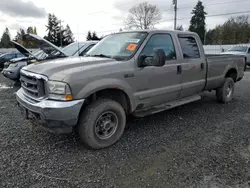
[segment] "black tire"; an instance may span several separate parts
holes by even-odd
[[[125,112],[123,108],[120,104],[115,101],[108,99],[98,99],[86,107],[80,116],[79,122],[77,128],[78,133],[80,137],[87,146],[94,149],[100,149],[108,147],[112,145],[117,142],[122,135],[126,124],[126,116]],[[106,128],[106,125],[112,126],[116,125],[116,128],[109,132],[111,129]],[[102,136],[102,132],[100,129],[109,129],[104,131]],[[112,118],[117,123],[111,123]],[[110,116],[110,124],[106,119],[109,119]],[[105,118],[105,124],[102,120]],[[104,125],[105,128],[101,127]],[[106,133],[111,135],[106,135]],[[103,117],[106,115],[107,117]]]
[[[228,102],[232,101],[234,90],[234,80],[230,77],[226,77],[224,82],[222,86],[216,90],[216,95],[218,102],[225,103],[230,103]]]

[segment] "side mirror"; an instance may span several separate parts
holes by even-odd
[[[148,66],[146,61],[144,60],[148,57],[144,54],[143,54],[139,56],[138,61],[138,67],[143,67]]]
[[[155,66],[164,66],[165,64],[165,54],[164,50],[160,49],[156,50],[155,49],[153,56],[148,56],[144,54],[140,55],[138,59],[138,67]]]
[[[153,65],[151,66],[164,66],[165,64],[165,54],[164,50],[160,49],[157,49],[159,50],[154,51],[153,59],[152,61]]]

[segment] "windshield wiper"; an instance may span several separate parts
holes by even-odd
[[[91,55],[89,56],[95,57],[99,57],[108,58],[112,58],[112,57],[107,55],[101,54],[97,54],[95,55]]]

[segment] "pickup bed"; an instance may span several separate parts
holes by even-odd
[[[83,57],[70,57],[33,64],[25,67],[21,70],[21,82],[22,88],[17,92],[16,97],[21,110],[25,117],[35,123],[39,123],[44,128],[52,132],[61,133],[71,132],[75,127],[86,145],[95,149],[105,148],[117,142],[123,133],[126,123],[127,115],[142,117],[201,99],[200,93],[207,90],[215,90],[218,102],[227,103],[232,100],[235,83],[243,78],[245,61],[244,56],[222,55],[212,55],[206,56],[201,42],[197,34],[189,32],[158,30],[141,30],[139,31],[121,32],[107,36],[95,46]]]

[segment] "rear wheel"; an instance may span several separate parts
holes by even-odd
[[[111,146],[118,141],[122,134],[123,134],[126,122],[126,117],[125,112],[123,108],[120,104],[115,101],[108,99],[99,99],[93,102],[92,104],[88,105],[81,115],[79,121],[78,128],[78,132],[81,138],[86,145],[94,149],[100,149]]]
[[[226,77],[228,78],[225,78],[224,84],[219,88],[216,91],[216,96],[218,101],[223,103],[227,103],[231,101],[232,101],[234,90],[234,80],[230,77]]]

